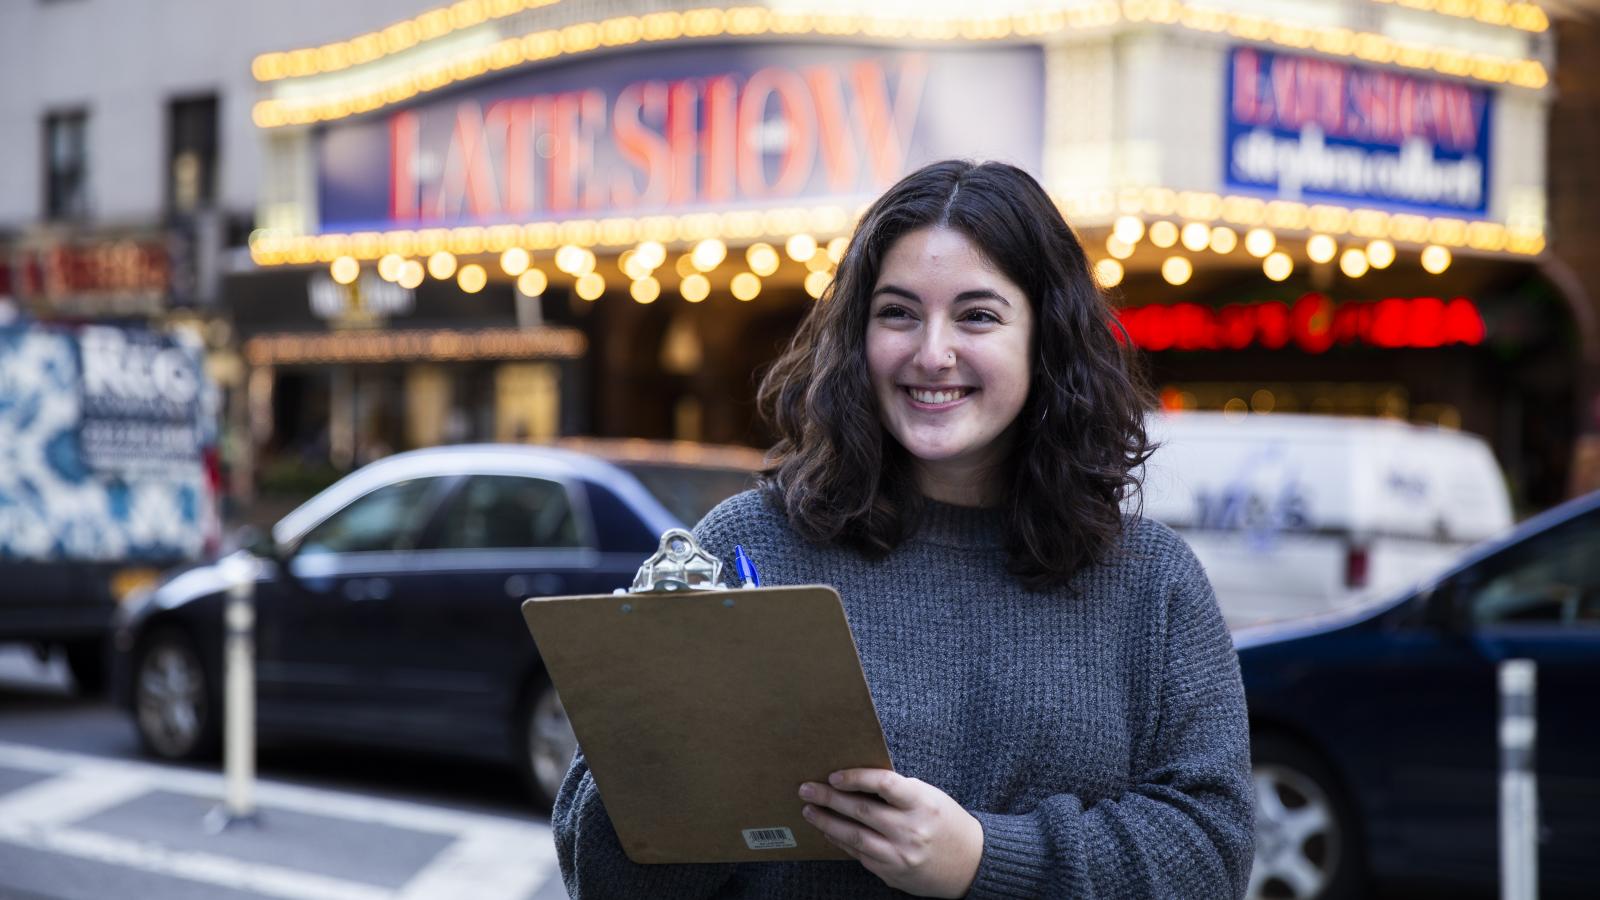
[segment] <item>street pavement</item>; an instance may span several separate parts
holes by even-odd
[[[0,703],[0,898],[71,900],[134,897],[156,900],[283,898],[294,900],[426,900],[432,898],[499,900],[564,900],[549,825],[543,821],[266,778],[255,782],[256,820],[214,828],[224,785],[220,773],[45,746],[27,728],[10,728],[10,709]],[[0,656],[0,683],[13,687],[18,677],[32,677],[9,651]],[[44,678],[61,677],[46,667]]]

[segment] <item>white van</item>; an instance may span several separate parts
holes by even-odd
[[[1160,445],[1144,469],[1143,513],[1178,530],[1193,548],[1209,575],[1226,618],[1236,626],[1323,612],[1393,593],[1443,570],[1470,545],[1510,528],[1512,516],[1505,480],[1487,444],[1474,435],[1388,420],[1286,414],[1256,415],[1192,412],[1150,416],[1149,436]]]

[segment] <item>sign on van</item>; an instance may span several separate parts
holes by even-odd
[[[208,439],[209,393],[203,374],[200,351],[169,336],[142,329],[95,325],[75,327],[29,322],[0,325],[0,560],[85,561],[170,560],[197,556],[203,548],[210,509],[202,443]]]
[[[200,458],[200,443],[197,416],[201,374],[199,354],[192,348],[181,346],[165,335],[100,326],[86,326],[78,334],[82,370],[79,440],[84,465],[98,473],[175,472],[193,466]]]

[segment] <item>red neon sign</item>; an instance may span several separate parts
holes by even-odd
[[[1320,293],[1307,293],[1291,304],[1279,301],[1229,304],[1218,309],[1191,303],[1129,307],[1117,311],[1117,316],[1136,347],[1150,351],[1188,351],[1241,350],[1252,346],[1277,350],[1293,344],[1304,352],[1323,353],[1336,346],[1362,345],[1390,349],[1480,345],[1485,337],[1484,323],[1474,303],[1463,296],[1446,301],[1436,297],[1402,298],[1335,303]]]

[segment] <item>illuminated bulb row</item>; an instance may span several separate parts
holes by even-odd
[[[390,253],[380,258],[377,267],[380,276],[410,289],[420,285],[425,272],[440,281],[455,276],[459,286],[467,293],[478,293],[487,285],[488,272],[476,263],[459,266],[455,254],[442,250],[430,255],[425,264]],[[785,254],[809,268],[804,287],[811,296],[819,299],[833,279],[829,268],[841,261],[849,243],[846,237],[833,238],[824,248],[809,234],[795,234],[785,242]],[[726,243],[714,238],[700,241],[677,261],[680,294],[689,302],[701,302],[710,295],[710,283],[705,274],[722,265],[728,254]],[[642,305],[654,302],[661,295],[661,285],[653,272],[666,262],[667,252],[660,242],[647,241],[619,255],[618,266],[631,280],[630,296]],[[576,278],[574,290],[580,298],[592,302],[604,294],[605,278],[596,271],[597,258],[590,249],[564,244],[555,254],[555,268]],[[773,245],[761,241],[746,249],[746,261],[752,270],[733,276],[729,291],[740,301],[752,301],[761,291],[761,278],[775,273],[782,261]],[[517,291],[528,296],[541,296],[549,285],[548,275],[532,265],[532,256],[525,248],[511,247],[500,254],[500,269],[516,279]],[[330,274],[340,284],[351,284],[359,277],[360,265],[353,257],[340,256],[331,263]]]

